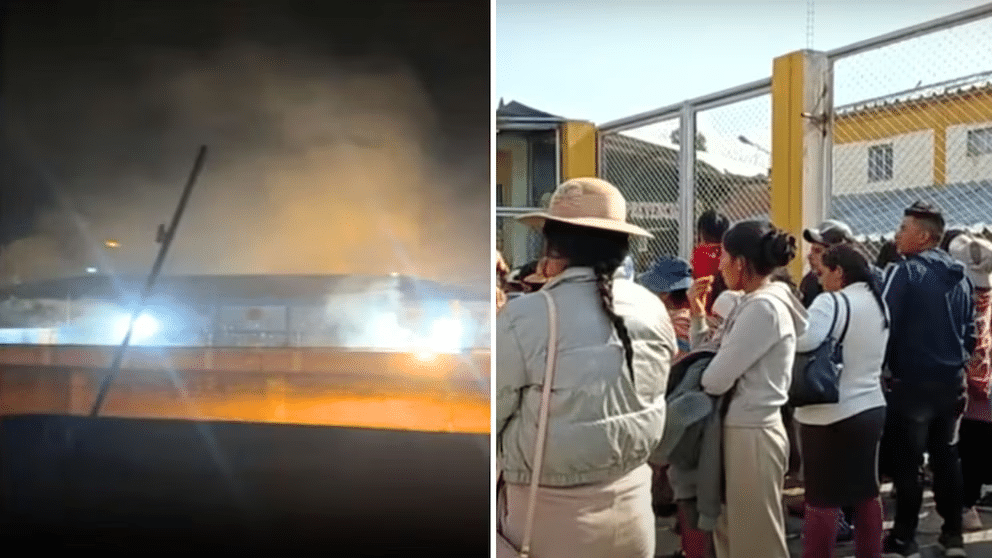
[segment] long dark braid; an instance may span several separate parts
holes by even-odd
[[[610,263],[606,262],[593,266],[598,290],[604,310],[614,327],[620,339],[625,353],[626,361],[630,371],[632,383],[634,381],[633,358],[633,347],[628,330],[621,316],[617,315],[614,308],[613,291],[613,275],[622,260],[611,267]]]
[[[568,260],[570,266],[579,267],[591,267],[595,274],[597,290],[600,297],[603,309],[617,333],[623,347],[626,362],[630,370],[632,383],[634,381],[633,358],[633,345],[627,328],[622,317],[616,314],[613,296],[613,276],[629,252],[629,238],[626,234],[578,226],[548,220],[544,228],[544,233],[548,243],[549,251]]]

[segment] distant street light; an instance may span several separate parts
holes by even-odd
[[[85,269],[87,273],[94,274],[98,272],[97,268],[93,267],[89,267]]]
[[[106,241],[105,242],[105,246],[109,248],[116,248],[120,247],[120,243],[118,241],[114,240],[108,240]]]
[[[744,144],[755,148],[769,155],[772,153],[767,149],[753,142],[743,135],[739,135],[738,138],[739,141]]]

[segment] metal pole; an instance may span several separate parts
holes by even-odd
[[[822,211],[821,220],[831,218],[833,193],[833,166],[834,132],[836,120],[836,110],[831,109],[834,105],[834,61],[828,59],[826,81],[827,93],[823,100],[826,111],[825,129],[823,131],[822,151],[821,155],[823,176],[822,183],[820,205]]]
[[[679,149],[679,194],[678,199],[679,221],[679,252],[682,257],[688,259],[692,252],[695,228],[695,217],[694,213],[695,199],[695,174],[696,152],[695,140],[696,134],[696,108],[687,102],[681,107]]]
[[[91,418],[97,416],[112,383],[119,372],[125,352],[129,344],[135,322],[143,309],[147,298],[151,291],[163,265],[168,251],[189,198],[193,187],[202,168],[207,149],[204,144],[199,150],[192,169],[169,227],[159,239],[161,246],[145,285],[141,293],[139,303],[136,309],[132,311],[126,333],[122,342],[115,354],[107,375],[102,382],[96,399],[90,413]]]
[[[704,110],[755,98],[769,93],[771,86],[771,78],[769,77],[735,87],[712,93],[671,105],[607,122],[597,127],[602,132],[611,132],[616,133],[658,122],[679,116],[683,108],[686,104],[693,106],[696,111]]]
[[[955,26],[977,21],[992,15],[992,3],[987,3],[977,7],[908,27],[832,50],[826,53],[828,58],[834,60],[890,45],[912,38],[947,29]]]

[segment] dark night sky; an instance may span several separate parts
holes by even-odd
[[[489,3],[473,1],[362,2],[132,1],[7,1],[2,6],[0,189],[0,254],[6,254],[0,274],[77,274],[82,267],[104,263],[103,237],[124,237],[123,248],[109,262],[120,271],[143,271],[154,256],[154,228],[169,219],[197,146],[205,142],[212,150],[169,259],[175,272],[382,272],[399,269],[424,275],[488,276],[489,262]],[[429,247],[430,240],[453,243]]]

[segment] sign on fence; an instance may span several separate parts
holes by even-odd
[[[677,204],[669,202],[630,202],[628,205],[628,219],[665,219],[678,220],[678,209]]]

